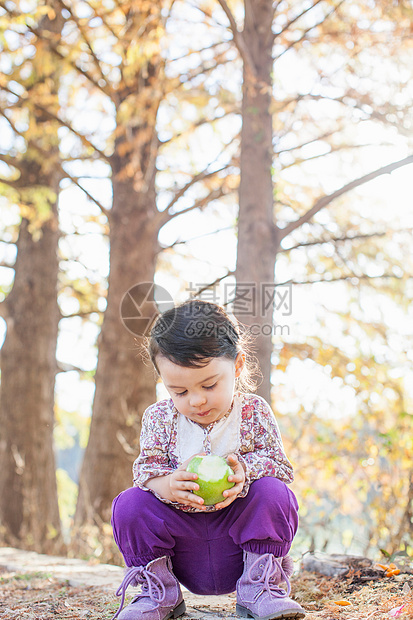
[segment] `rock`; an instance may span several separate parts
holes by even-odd
[[[329,577],[338,577],[348,573],[350,569],[359,570],[365,570],[371,568],[373,564],[372,560],[362,556],[335,554],[326,554],[319,552],[315,552],[304,556],[301,563],[302,570],[319,573]]]

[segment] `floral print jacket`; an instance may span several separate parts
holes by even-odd
[[[271,408],[265,400],[254,394],[239,394],[235,395],[231,410],[222,418],[204,427],[180,414],[174,405],[172,399],[166,399],[149,406],[143,415],[140,443],[141,451],[133,466],[134,485],[146,491],[145,482],[151,478],[170,474],[182,464],[186,459],[199,452],[213,453],[225,457],[234,452],[246,468],[246,481],[240,497],[246,496],[250,485],[253,481],[265,476],[273,476],[287,483],[293,482],[293,472],[292,467],[285,454],[277,422]],[[166,500],[153,491],[150,491],[162,501],[182,510],[194,512],[195,508]],[[216,510],[214,506],[207,506],[207,512]]]

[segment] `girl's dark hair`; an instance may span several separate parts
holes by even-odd
[[[156,320],[150,332],[148,351],[152,362],[158,372],[156,358],[161,355],[176,364],[186,367],[202,367],[214,358],[223,357],[234,361],[241,350],[246,356],[245,366],[238,380],[238,388],[246,390],[253,390],[257,387],[251,375],[257,372],[257,364],[250,356],[248,352],[246,332],[242,333],[239,324],[230,318],[223,308],[216,304],[202,300],[192,299],[161,314]]]

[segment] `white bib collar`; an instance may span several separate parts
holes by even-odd
[[[240,435],[241,415],[243,400],[243,395],[237,393],[234,397],[232,408],[229,413],[207,427],[204,427],[191,420],[178,412],[177,437],[177,454],[180,464],[195,454],[202,452],[209,454],[213,454],[225,457],[234,452],[238,452],[240,445]]]

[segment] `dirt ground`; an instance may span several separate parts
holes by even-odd
[[[382,578],[367,582],[362,581],[358,575],[350,575],[345,578],[332,579],[303,571],[292,579],[293,596],[307,611],[306,620],[389,620],[394,617],[403,620],[411,620],[413,616],[413,575],[406,573]],[[103,587],[70,585],[68,582],[43,573],[18,573],[0,567],[0,620],[20,620],[80,620],[84,618],[91,620],[109,620],[118,608],[118,601],[113,591]],[[212,620],[224,618],[235,618],[235,594],[227,597],[203,597],[202,604],[197,605],[192,601],[181,620]]]

